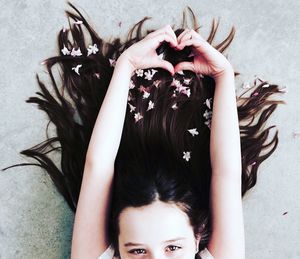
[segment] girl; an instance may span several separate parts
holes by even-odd
[[[170,25],[142,35],[141,27],[146,18],[134,26],[124,44],[117,38],[111,43],[105,43],[97,35],[77,9],[69,3],[78,14],[66,12],[75,21],[72,28],[73,44],[68,39],[69,30],[63,29],[59,35],[60,56],[50,58],[45,61],[55,91],[52,96],[37,76],[43,98],[31,97],[28,102],[38,103],[40,108],[46,111],[57,130],[57,136],[21,153],[36,159],[40,164],[18,164],[23,165],[38,165],[46,169],[53,181],[72,209],[76,211],[72,242],[71,258],[168,258],[244,258],[244,233],[242,209],[242,196],[255,185],[258,166],[274,152],[278,142],[278,130],[270,143],[266,142],[271,127],[263,130],[262,126],[281,101],[268,100],[269,95],[284,91],[276,85],[261,80],[249,98],[236,98],[234,78],[237,74],[222,53],[232,41],[234,33],[233,29],[225,40],[213,48],[211,44],[218,26],[214,22],[208,39],[204,40],[198,32],[199,28],[193,11],[194,29],[178,29],[174,32]],[[63,91],[59,91],[51,69],[58,61],[61,65],[62,71]],[[60,171],[46,154],[60,148],[62,156]],[[82,26],[87,27],[92,43],[87,48]],[[56,141],[61,142],[61,147],[51,146]],[[135,38],[133,29],[137,29]]]

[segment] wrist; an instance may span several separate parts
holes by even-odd
[[[119,66],[123,66],[129,69],[130,73],[132,74],[136,69],[131,62],[126,52],[124,51],[119,57],[117,60],[116,67],[117,65]]]
[[[228,80],[234,80],[234,70],[232,68],[228,68],[226,69],[216,76],[214,78],[215,83],[218,84],[221,82]]]

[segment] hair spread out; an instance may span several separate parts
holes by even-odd
[[[199,230],[199,226],[205,226],[201,231],[202,236],[200,248],[207,244],[210,228],[209,219],[209,195],[211,175],[210,152],[210,130],[203,114],[207,111],[207,99],[213,98],[215,83],[212,78],[186,70],[173,76],[167,71],[161,68],[149,68],[133,73],[128,97],[128,105],[120,145],[116,159],[112,207],[112,241],[117,251],[116,236],[118,232],[117,220],[122,209],[129,206],[141,206],[150,203],[159,197],[162,201],[178,203],[188,214],[190,209],[187,205],[194,204],[194,214],[190,216],[191,224]],[[124,43],[118,37],[108,42],[102,40],[74,5],[68,3],[76,12],[65,11],[71,28],[60,30],[58,37],[59,54],[43,61],[51,80],[52,91],[36,76],[41,92],[37,92],[38,96],[31,97],[25,102],[38,104],[39,108],[47,113],[49,120],[46,130],[48,139],[19,153],[35,159],[39,163],[24,163],[13,165],[1,170],[24,165],[36,165],[44,168],[53,181],[57,189],[64,197],[71,209],[75,212],[79,195],[88,145],[97,116],[110,82],[114,69],[114,63],[125,49],[144,38],[151,30],[142,33],[142,24],[151,17],[146,17],[132,27]],[[242,183],[241,192],[242,196],[256,184],[258,168],[276,149],[278,142],[278,129],[269,142],[268,137],[272,126],[265,128],[265,124],[277,106],[285,101],[269,99],[274,94],[283,92],[278,85],[261,80],[257,83],[253,84],[241,96],[237,97],[237,106],[240,129],[242,161]],[[174,65],[183,60],[192,60],[191,49],[187,47],[181,51],[176,51],[164,43],[157,52],[163,54],[165,59]],[[219,23],[214,20],[207,41],[219,51],[223,53],[233,39],[235,31],[234,26],[225,40],[215,46],[213,42]],[[61,168],[57,167],[49,154],[54,151],[61,151]],[[188,85],[190,90],[189,95],[183,92],[175,92],[178,83]],[[52,71],[55,64],[59,64],[61,84],[59,85]],[[186,27],[186,13],[183,11],[183,20],[181,28],[174,30],[177,37]],[[192,10],[188,8],[193,20],[193,29],[199,33],[198,21]],[[51,121],[55,126],[56,136],[50,138],[47,131]],[[188,129],[198,128],[198,135],[192,136]],[[183,153],[189,151],[191,155],[190,159],[183,159]],[[253,91],[247,98],[245,94],[251,90]],[[54,143],[60,143],[59,147],[54,147]],[[70,33],[73,41],[68,38]],[[149,110],[150,104],[155,105]],[[235,76],[240,75],[235,71]],[[72,25],[70,18],[74,21]]]

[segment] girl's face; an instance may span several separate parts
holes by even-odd
[[[156,201],[149,205],[137,208],[131,207],[124,209],[121,213],[119,219],[119,227],[120,231],[119,238],[119,251],[122,259],[139,258],[164,259],[162,258],[194,259],[196,254],[200,238],[195,238],[192,226],[190,225],[188,216],[174,204],[171,204],[159,201]]]

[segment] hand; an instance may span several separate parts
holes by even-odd
[[[178,44],[177,43],[177,38],[175,34],[170,25],[167,25],[159,29],[150,33],[140,41],[132,45],[121,54],[122,58],[126,58],[131,66],[133,71],[137,69],[142,69],[156,67],[160,67],[165,69],[169,71],[173,76],[175,72],[173,66],[169,61],[163,60],[157,55],[156,50],[161,44],[164,40],[165,41],[169,42],[171,46],[175,48]]]
[[[178,63],[175,67],[175,72],[183,70],[190,70],[194,72],[213,77],[214,79],[218,79],[228,72],[232,73],[233,68],[225,56],[216,49],[205,40],[204,40],[200,34],[195,31],[190,29],[187,29],[178,36],[178,44],[177,49],[180,50],[187,46],[193,46],[192,51],[194,58],[193,62],[182,62]]]

